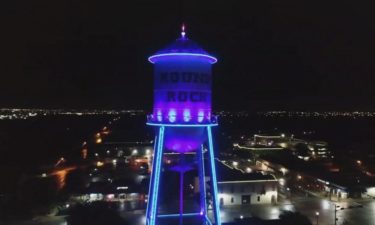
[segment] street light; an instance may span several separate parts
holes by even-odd
[[[319,223],[319,212],[317,212],[315,213],[316,217],[316,225],[320,224]]]
[[[287,171],[287,169],[285,168],[281,168],[280,171],[281,171],[284,176]]]

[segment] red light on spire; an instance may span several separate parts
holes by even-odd
[[[185,24],[182,24],[181,31],[181,37],[184,38],[185,38],[186,33],[185,32]]]

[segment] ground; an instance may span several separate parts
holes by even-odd
[[[222,222],[227,222],[231,221],[235,218],[256,216],[265,219],[277,219],[280,213],[284,210],[298,211],[310,218],[314,225],[317,224],[317,219],[316,212],[319,212],[319,225],[334,225],[334,204],[338,205],[337,218],[338,218],[337,225],[345,224],[346,225],[373,225],[375,220],[375,199],[347,200],[342,200],[339,202],[332,202],[328,200],[315,197],[307,197],[301,194],[294,194],[291,199],[283,199],[276,205],[260,205],[238,206],[227,206],[221,210]],[[10,223],[4,223],[4,225],[66,225],[64,217],[52,216],[48,216],[44,217],[39,217],[29,221],[17,221]],[[136,211],[121,212],[121,215],[132,222],[129,224],[140,225],[145,224],[144,210],[134,210]],[[212,214],[211,210],[208,214]]]
[[[239,218],[241,215],[245,217],[256,216],[265,219],[277,219],[282,210],[287,210],[298,211],[309,217],[313,224],[316,224],[317,217],[315,213],[319,211],[319,225],[329,225],[334,224],[334,207],[333,203],[326,200],[313,197],[295,197],[291,202],[286,200],[275,206],[255,205],[245,207],[239,206],[226,207],[221,213],[223,222],[229,222],[234,217]],[[355,225],[359,224],[364,225],[373,225],[375,218],[375,200],[361,200],[360,202],[348,201],[335,203],[340,206],[337,212],[337,217],[338,219],[337,224],[341,225],[345,220],[348,224]],[[360,203],[362,207],[357,207]],[[354,208],[347,208],[351,206]]]

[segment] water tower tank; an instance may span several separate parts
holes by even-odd
[[[173,128],[166,129],[166,134],[165,147],[170,150],[180,152],[184,152],[196,150],[206,138],[202,125],[216,123],[215,119],[212,115],[211,110],[211,86],[212,82],[211,69],[211,65],[216,63],[217,59],[209,54],[193,41],[186,37],[185,32],[182,31],[181,37],[168,46],[149,57],[149,61],[154,64],[154,100],[153,113],[149,118],[148,122],[155,125],[160,124],[172,125]]]

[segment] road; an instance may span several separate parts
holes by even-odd
[[[338,219],[337,224],[340,225],[346,221],[346,224],[357,225],[373,225],[375,220],[375,200],[362,200],[359,202],[349,201],[335,202],[336,205],[338,205],[337,217]],[[296,210],[306,215],[316,224],[316,217],[315,212],[318,211],[319,213],[319,225],[329,225],[334,224],[334,203],[331,202],[325,199],[321,199],[313,197],[309,198],[298,198],[293,200],[293,204]],[[363,207],[359,208],[357,207],[360,203]],[[354,208],[348,208],[352,206]]]
[[[268,205],[231,206],[221,209],[221,214],[222,222],[229,222],[233,221],[233,218],[239,218],[241,215],[247,217],[256,216],[265,219],[278,219],[283,210],[298,211],[310,218],[314,225],[316,224],[316,212],[319,211],[319,225],[334,225],[334,204],[326,199],[321,199],[314,197],[293,197],[292,201],[283,201],[274,206]],[[338,217],[337,225],[341,225],[344,221],[348,222],[344,225],[374,225],[375,217],[375,200],[360,200],[360,202],[355,202],[350,200],[346,202],[335,203],[340,206],[337,212],[337,219]],[[145,220],[143,210],[139,210],[134,213],[129,212],[122,214],[125,218],[126,217],[136,224],[143,225]],[[360,208],[347,208],[350,206],[356,206],[360,203],[364,207]],[[209,216],[212,217],[212,211],[209,211]]]
[[[65,218],[65,216],[39,216],[41,217],[37,217],[31,220],[24,221],[20,221],[4,222],[2,224],[1,220],[0,223],[2,225],[67,225]]]
[[[233,218],[239,218],[240,216],[249,217],[254,216],[266,219],[277,219],[284,210],[298,211],[310,218],[314,225],[316,224],[316,217],[315,213],[319,211],[319,225],[334,225],[334,204],[326,199],[321,199],[314,197],[293,197],[292,201],[285,200],[276,205],[260,205],[238,206],[228,206],[222,209],[221,212],[222,222],[228,222],[233,221]],[[344,225],[374,225],[375,217],[375,200],[360,200],[359,202],[349,201],[336,203],[339,207],[337,213],[337,225],[342,225],[344,221],[348,222]],[[18,221],[10,223],[6,223],[3,225],[66,225],[65,219],[62,217],[41,217],[36,219],[28,221]],[[127,219],[133,224],[138,225],[144,225],[145,223],[144,210],[136,210],[131,212],[121,212],[121,215]],[[356,206],[360,203],[363,207],[347,208],[350,206]],[[209,216],[213,213],[210,211]]]
[[[256,216],[265,219],[277,219],[282,211],[285,210],[297,211],[309,217],[312,222],[315,225],[317,219],[316,212],[319,212],[319,225],[334,225],[334,204],[326,199],[321,199],[313,197],[294,197],[292,201],[284,201],[279,204],[274,206],[266,205],[261,205],[239,206],[225,207],[221,212],[223,222],[228,222],[235,218],[239,218],[241,215],[247,217]],[[341,225],[345,220],[348,225],[374,225],[375,217],[375,200],[362,200],[359,203],[364,207],[347,208],[350,206],[358,206],[358,202],[349,201],[336,203],[339,207],[337,213],[337,219],[338,217],[337,225]]]

